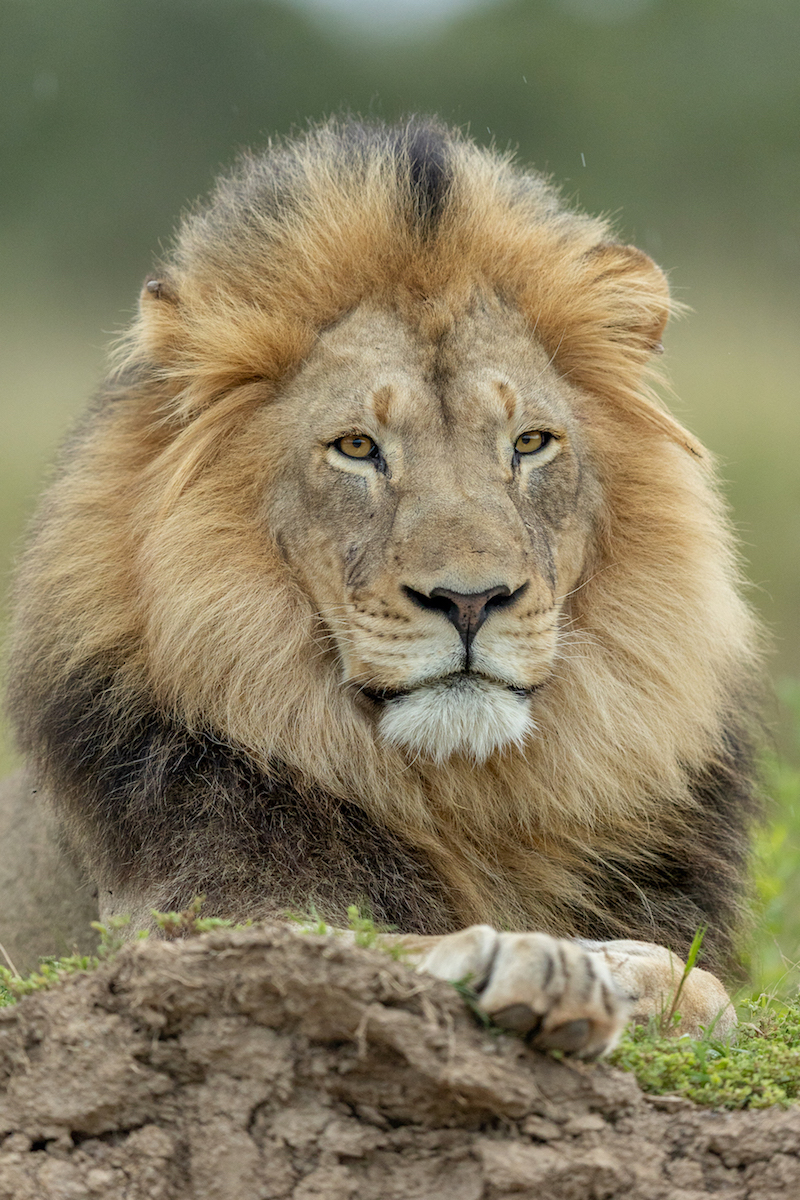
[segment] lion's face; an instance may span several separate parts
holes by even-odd
[[[263,414],[263,435],[289,448],[271,484],[266,518],[288,564],[319,616],[321,653],[332,652],[341,681],[378,724],[382,737],[412,754],[439,762],[458,752],[482,761],[503,744],[521,743],[533,726],[530,698],[555,669],[564,599],[580,581],[600,494],[583,446],[575,392],[557,373],[519,314],[494,301],[480,300],[458,321],[434,312],[420,318],[365,305],[324,333],[294,380]]]

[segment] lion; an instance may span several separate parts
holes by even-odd
[[[728,970],[744,913],[748,831],[755,815],[761,632],[743,597],[736,549],[709,455],[667,411],[650,385],[672,303],[664,275],[646,254],[615,239],[607,223],[569,208],[548,180],[432,119],[394,125],[331,120],[242,160],[204,205],[185,217],[172,250],[144,285],[135,322],[118,344],[106,384],[69,442],[35,523],[16,586],[9,699],[25,770],[7,791],[6,810],[47,842],[38,859],[73,890],[63,912],[84,912],[94,885],[102,919],[129,912],[134,930],[204,894],[208,914],[259,921],[301,909],[340,927],[354,902],[397,931],[412,964],[448,980],[469,978],[490,1016],[542,1045],[590,1057],[607,1051],[628,1021],[667,1006],[696,930],[706,926],[706,966]],[[710,971],[692,970],[681,997],[682,1029],[736,1023],[723,986]],[[37,906],[19,899],[21,866],[2,911]]]

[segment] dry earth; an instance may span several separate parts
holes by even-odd
[[[645,1099],[632,1078],[605,1066],[561,1063],[480,1028],[450,986],[416,975],[381,953],[277,928],[217,932],[183,942],[145,941],[130,946],[98,970],[0,1011],[0,1200],[421,1200],[701,1200],[767,1200],[800,1197],[800,1110],[726,1114],[705,1112],[679,1101]]]

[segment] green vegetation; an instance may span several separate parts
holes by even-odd
[[[393,927],[376,924],[371,916],[362,906],[350,905],[347,910],[348,920],[348,928],[354,935],[354,941],[355,945],[366,948],[373,948],[383,951],[396,961],[400,961],[407,954],[405,947],[391,940],[387,940],[387,935],[391,935],[395,931]]]
[[[785,998],[796,992],[800,983],[800,770],[796,764],[800,759],[800,681],[784,681],[779,689],[786,718],[784,740],[787,746],[787,754],[770,753],[766,759],[765,788],[767,799],[767,820],[756,837],[754,875],[758,903],[756,933],[751,949],[749,966],[752,977],[761,990]]]
[[[205,898],[204,896],[196,896],[185,910],[179,911],[161,912],[155,909],[151,910],[154,920],[166,939],[171,940],[189,936],[194,936],[217,929],[224,929],[237,927],[233,921],[223,918],[201,917],[200,914]]]
[[[406,948],[389,937],[397,931],[394,927],[378,924],[374,921],[369,909],[369,904],[348,905],[347,914],[348,919],[345,928],[353,934],[353,943],[358,947],[381,950],[397,961],[403,960],[407,953]],[[301,928],[303,932],[320,936],[340,933],[341,930],[330,926],[318,913],[312,903],[307,913],[287,912],[286,917]]]
[[[602,0],[500,0],[402,44],[365,44],[274,0],[0,0],[0,275],[13,282],[0,300],[0,370],[5,408],[0,453],[0,571],[5,574],[53,450],[101,375],[101,347],[131,315],[139,286],[186,205],[210,189],[215,174],[242,149],[341,108],[393,118],[411,111],[438,112],[484,141],[519,147],[519,157],[552,174],[586,210],[614,212],[622,238],[638,243],[669,270],[673,291],[695,311],[666,334],[667,358],[683,418],[719,456],[736,520],[742,532],[754,601],[779,635],[782,671],[800,674],[800,558],[795,544],[800,495],[795,448],[800,438],[800,407],[796,402],[800,349],[796,333],[800,248],[795,215],[800,176],[795,120],[800,94],[795,48],[800,37],[800,7],[795,0],[672,0],[624,5]]]
[[[644,1092],[677,1095],[701,1105],[729,1109],[787,1105],[800,1098],[800,996],[784,1001],[763,992],[738,1004],[740,1022],[735,1039],[717,1039],[712,1028],[701,1040],[669,1035],[679,1020],[680,997],[684,980],[701,953],[703,933],[697,932],[671,1006],[658,1021],[628,1028],[608,1061],[635,1074]],[[105,926],[93,923],[101,938],[97,955],[43,960],[38,970],[24,979],[9,967],[0,967],[0,1007],[14,1003],[24,995],[56,985],[62,979],[77,972],[92,970],[122,947],[127,917],[118,917]],[[166,938],[194,936],[214,929],[235,927],[230,920],[200,917],[203,898],[199,896],[182,912],[152,913]],[[356,945],[381,950],[397,960],[404,958],[404,948],[385,939],[390,930],[378,925],[355,904],[348,909],[348,925]],[[479,998],[467,979],[452,984],[470,1011],[486,1030],[501,1033],[480,1006]],[[288,914],[305,931],[319,936],[337,932],[313,911],[306,915]]]
[[[36,971],[24,977],[17,972],[0,945],[0,961],[5,956],[8,966],[0,966],[0,1007],[14,1003],[24,995],[53,986],[66,976],[80,972],[93,970],[114,955],[127,942],[124,932],[130,922],[129,915],[111,917],[107,925],[92,921],[92,927],[100,935],[96,955],[73,955],[60,958],[46,958],[41,961]],[[164,937],[168,940],[197,935],[216,929],[234,927],[234,922],[225,919],[199,916],[205,898],[198,895],[184,911],[162,912],[152,909],[152,914]],[[147,931],[141,931],[137,936],[142,939],[148,936]]]
[[[100,937],[96,955],[73,955],[60,958],[46,958],[41,961],[37,970],[24,977],[17,972],[0,945],[0,962],[5,956],[8,966],[0,966],[0,1008],[12,1004],[25,995],[54,986],[65,977],[80,972],[93,970],[114,955],[125,943],[124,931],[130,922],[129,916],[111,917],[108,925],[91,922]],[[165,938],[171,940],[195,936],[218,929],[242,929],[251,927],[252,921],[239,924],[227,919],[200,916],[205,897],[197,895],[185,910],[164,912],[151,910],[156,924]],[[396,961],[402,960],[407,953],[404,947],[386,939],[393,929],[376,923],[363,906],[351,905],[347,909],[348,919],[346,929],[352,932],[355,946],[383,951]],[[328,925],[311,905],[307,915],[291,912],[286,914],[287,919],[300,926],[304,932],[321,936],[342,932]],[[142,939],[149,935],[146,930],[136,935]]]
[[[740,1024],[735,1039],[721,1041],[710,1034],[700,1040],[670,1037],[655,1024],[629,1027],[609,1060],[614,1065],[634,1072],[643,1091],[653,1094],[675,1094],[702,1105],[725,1109],[762,1108],[775,1104],[786,1105],[800,1097],[800,998],[780,1004],[763,994],[739,1007]]]
[[[670,1031],[679,1021],[680,1001],[686,982],[691,972],[697,963],[707,927],[704,926],[697,930],[692,941],[680,979],[674,993],[668,1009],[662,1014],[657,1026],[659,1033],[668,1036]]]
[[[6,227],[30,237],[31,269],[45,263],[83,283],[114,275],[130,295],[184,204],[208,188],[217,169],[243,146],[262,144],[272,134],[342,107],[394,117],[409,111],[439,112],[447,119],[470,124],[475,138],[513,145],[558,178],[591,210],[624,211],[627,226],[656,254],[676,236],[717,254],[747,256],[753,266],[778,267],[788,279],[798,263],[792,228],[800,167],[793,116],[799,99],[795,49],[800,32],[800,11],[794,0],[669,0],[627,5],[557,0],[501,0],[401,44],[372,43],[307,18],[294,6],[270,0],[0,0],[0,140],[5,168],[0,185],[0,207]]]
[[[62,958],[46,958],[41,961],[37,970],[23,978],[12,965],[0,966],[0,1007],[4,1007],[33,992],[52,987],[65,977],[76,973],[94,970],[99,964],[115,954],[125,942],[123,931],[130,922],[129,916],[111,917],[107,926],[93,921],[92,926],[100,936],[96,955],[73,955]],[[3,951],[0,958],[5,957],[8,962],[7,957]]]
[[[461,998],[464,1004],[479,1024],[483,1026],[485,1030],[499,1035],[505,1033],[499,1026],[495,1025],[488,1013],[481,1007],[479,995],[472,985],[472,976],[468,975],[464,979],[453,981],[452,986]]]

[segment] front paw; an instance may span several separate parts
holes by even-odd
[[[585,1058],[597,1057],[613,1048],[630,1014],[631,1000],[618,989],[602,956],[575,942],[538,933],[499,933],[488,926],[473,926],[458,933],[441,937],[418,963],[418,969],[455,983],[466,979],[478,995],[479,1003],[497,1026],[526,1036],[537,1049],[556,1049]]]

